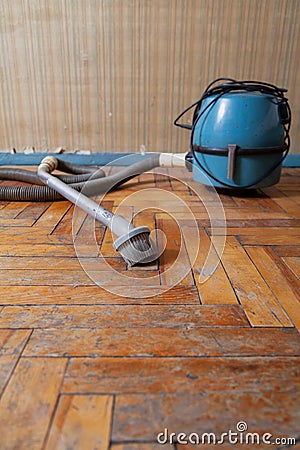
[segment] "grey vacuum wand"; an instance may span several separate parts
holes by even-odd
[[[151,262],[158,258],[159,254],[157,247],[150,237],[150,229],[145,226],[134,227],[132,223],[127,221],[124,217],[112,213],[99,205],[94,201],[66,184],[60,179],[51,174],[58,167],[58,160],[52,156],[47,156],[41,162],[38,168],[37,174],[40,180],[45,184],[79,207],[87,213],[108,227],[118,237],[114,242],[114,247],[121,255],[126,262],[131,266],[137,264]]]

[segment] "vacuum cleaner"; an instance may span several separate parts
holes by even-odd
[[[174,125],[191,130],[190,151],[183,153],[150,153],[148,158],[127,167],[114,174],[107,176],[101,168],[79,165],[60,160],[52,156],[46,156],[42,161],[36,173],[24,169],[6,168],[0,169],[0,179],[15,180],[33,184],[30,186],[0,186],[0,200],[19,201],[53,201],[67,198],[110,229],[117,237],[114,243],[114,247],[129,265],[146,263],[156,259],[159,255],[158,249],[150,237],[150,229],[144,226],[136,227],[121,216],[112,213],[89,198],[115,189],[136,176],[158,167],[185,167],[193,172],[193,178],[200,183],[217,187],[236,189],[241,190],[269,186],[279,181],[282,163],[289,151],[290,145],[289,133],[291,121],[291,111],[285,94],[287,90],[268,83],[256,81],[239,81],[228,78],[221,78],[212,82],[197,101],[184,110],[175,120]],[[179,123],[180,118],[194,107],[192,125]],[[67,174],[54,176],[52,172],[57,169]]]
[[[213,81],[205,90],[199,100],[188,107],[176,118],[174,125],[191,131],[190,142],[190,153],[188,157],[193,164],[193,178],[200,183],[207,184],[207,179],[214,187],[227,188],[238,190],[262,188],[275,184],[279,181],[282,164],[290,149],[290,139],[289,132],[291,124],[291,112],[288,100],[285,96],[287,90],[268,83],[257,81],[239,81],[229,78],[220,78]],[[192,125],[179,123],[180,119],[194,107]]]

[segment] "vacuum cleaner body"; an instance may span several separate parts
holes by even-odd
[[[217,187],[238,189],[257,188],[269,186],[277,183],[280,178],[282,163],[289,149],[289,141],[290,111],[287,100],[284,95],[285,90],[261,82],[239,82],[230,79],[229,83],[223,84],[211,89],[207,88],[200,100],[189,107],[176,119],[175,124],[191,130],[192,171],[194,179],[198,182],[204,184],[211,184]],[[176,121],[193,106],[196,106],[192,126],[180,124]]]
[[[230,184],[234,188],[245,185],[252,184],[255,180],[262,179],[259,183],[252,186],[256,188],[273,185],[280,180],[281,165],[277,165],[283,155],[284,133],[277,100],[273,96],[256,93],[246,93],[232,92],[224,95],[214,103],[212,102],[216,97],[205,99],[198,114],[211,103],[205,112],[199,119],[196,124],[193,136],[193,145],[196,152],[199,147],[204,149],[196,155],[206,169],[214,174],[216,178]],[[196,161],[193,167],[194,180],[207,185],[207,176],[203,176],[199,165]],[[235,156],[233,149],[232,164],[232,170],[230,166],[230,149],[228,145],[236,145]],[[273,166],[278,166],[270,175],[265,177],[266,169]],[[217,187],[223,187],[221,183],[208,176],[210,182]],[[206,153],[205,148],[211,149],[211,153]],[[254,153],[252,149],[258,149]],[[244,149],[249,151],[240,151]]]

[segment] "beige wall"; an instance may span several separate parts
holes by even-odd
[[[300,51],[300,0],[0,0],[0,84],[1,150],[14,146],[19,151],[32,144],[38,150],[52,150],[61,145],[70,150],[83,148],[95,151],[139,151],[142,145],[149,151],[183,151],[188,147],[189,132],[174,128],[172,121],[182,109],[198,97],[205,86],[215,77],[224,76],[268,81],[288,88],[293,114],[293,153],[300,152],[297,142],[300,137],[299,67]]]

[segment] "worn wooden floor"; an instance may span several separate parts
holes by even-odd
[[[206,283],[200,284],[199,277],[210,243],[211,228],[205,205],[213,210],[215,201],[209,189],[202,188],[203,204],[184,183],[162,175],[144,174],[137,183],[129,182],[127,188],[107,195],[104,206],[114,211],[125,197],[141,189],[156,187],[177,195],[191,208],[200,231],[200,251],[191,269],[190,260],[191,244],[186,245],[195,225],[186,219],[179,203],[157,203],[163,210],[149,210],[135,218],[136,222],[162,229],[168,237],[167,249],[159,261],[144,268],[128,268],[112,248],[110,234],[98,223],[95,235],[108,266],[101,265],[94,237],[83,232],[82,220],[74,229],[86,272],[81,267],[75,253],[72,236],[73,207],[66,201],[54,203],[0,203],[0,394],[0,449],[35,450],[77,449],[146,450],[163,448],[180,450],[195,448],[191,445],[155,443],[157,434],[167,428],[170,433],[213,432],[219,435],[231,429],[235,431],[237,422],[246,421],[249,432],[270,433],[275,437],[299,437],[300,410],[299,405],[300,304],[299,291],[300,261],[300,169],[284,169],[280,184],[248,196],[221,195],[227,219],[227,240],[222,260],[214,274]],[[177,277],[168,270],[174,263],[181,243],[180,267],[185,275],[180,283],[174,286]],[[126,282],[113,286],[110,267],[121,274]],[[177,205],[182,233],[175,221],[164,209],[176,212]],[[135,212],[130,201],[120,210],[130,215]],[[224,228],[216,227],[216,242],[223,239]],[[184,179],[184,172],[169,169],[169,174]],[[243,445],[223,444],[222,449],[245,447]],[[145,298],[135,298],[138,291],[151,295]],[[103,287],[96,286],[86,271],[101,283]],[[130,297],[119,296],[109,290],[116,289]],[[278,444],[271,448],[287,448]],[[216,448],[208,445],[197,448]],[[270,448],[263,444],[259,448]]]

